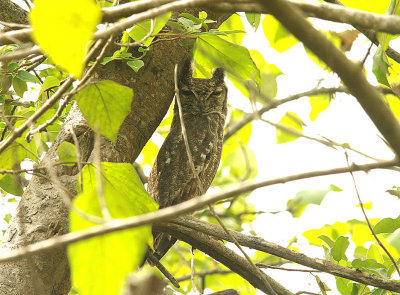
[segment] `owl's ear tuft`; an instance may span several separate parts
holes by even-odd
[[[193,73],[193,64],[192,59],[191,57],[187,57],[184,62],[181,69],[180,76],[180,81],[181,81],[185,84],[190,84],[188,80],[192,79]]]
[[[214,70],[213,73],[212,79],[216,81],[219,85],[219,83],[223,83],[224,81],[225,74],[225,70],[222,68],[218,68]]]

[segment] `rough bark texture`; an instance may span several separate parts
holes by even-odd
[[[112,80],[134,89],[134,99],[132,105],[132,112],[126,119],[121,127],[116,147],[103,138],[101,149],[101,156],[103,161],[133,163],[145,144],[151,136],[165,115],[174,96],[173,71],[175,64],[180,62],[191,48],[180,47],[176,42],[159,42],[144,58],[145,66],[137,73],[133,72],[124,62],[115,61],[98,68],[94,76],[94,80]],[[68,209],[62,200],[57,187],[45,178],[34,176],[30,182],[12,219],[1,244],[1,251],[6,254],[9,250],[68,232]],[[0,295],[67,294],[70,288],[68,261],[64,247],[16,262],[0,264]],[[70,129],[72,125],[80,143],[80,147],[83,161],[90,160],[93,149],[93,134],[82,115],[77,107],[73,107],[66,121],[43,161],[50,163],[57,160],[57,147],[64,141],[73,142]],[[60,181],[75,196],[77,178],[70,169],[59,166],[57,171]],[[4,11],[3,4],[11,5],[9,1],[0,0],[0,20],[11,21],[2,14],[14,13],[10,11]],[[210,12],[210,17],[220,21],[226,19],[227,15],[217,17]],[[196,15],[198,10],[189,11]]]
[[[0,20],[5,22],[23,24],[27,24],[28,22],[27,16],[27,12],[17,5],[9,0],[0,0]]]

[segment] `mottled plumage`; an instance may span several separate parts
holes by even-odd
[[[185,127],[194,165],[204,190],[208,189],[214,178],[220,162],[223,142],[223,132],[227,110],[227,89],[224,82],[224,69],[215,69],[212,79],[198,79],[192,77],[192,70],[191,61],[187,60],[182,69],[178,81],[179,95],[182,107]],[[183,137],[179,114],[178,104],[175,102],[173,118],[170,131],[158,154],[150,175],[148,185],[148,191],[161,208],[171,206],[200,195],[201,191],[191,169],[188,158]],[[155,255],[160,259],[177,240],[166,234],[156,234],[154,241]]]

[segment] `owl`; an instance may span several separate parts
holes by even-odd
[[[224,82],[224,71],[221,67],[214,71],[211,79],[192,78],[193,71],[191,59],[187,59],[184,63],[178,79],[179,96],[182,108],[183,118],[192,159],[198,179],[196,178],[190,165],[182,132],[182,127],[180,121],[178,104],[175,103],[172,123],[169,133],[160,149],[149,177],[148,186],[148,192],[159,205],[160,209],[180,203],[202,194],[201,189],[206,192],[213,180],[217,171],[221,157],[223,142],[223,135],[225,120],[227,113],[227,88]],[[155,256],[160,260],[177,240],[166,234],[156,233],[154,237],[154,244]],[[203,185],[199,189],[198,178]]]

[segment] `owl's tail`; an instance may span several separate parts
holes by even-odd
[[[174,244],[178,240],[166,234],[157,233],[153,233],[154,235],[154,250],[149,247],[143,261],[140,266],[141,268],[148,261],[149,265],[157,267],[164,276],[169,279],[172,284],[177,288],[181,288],[178,282],[161,263],[159,260],[161,259]]]
[[[163,233],[153,233],[154,239],[153,246],[154,250],[154,254],[159,261],[169,250],[175,243],[177,239],[167,234]]]

